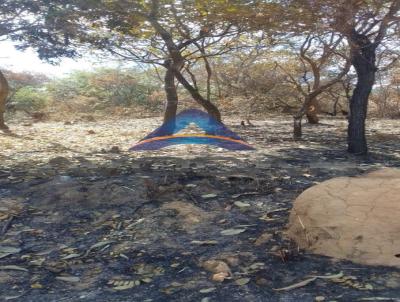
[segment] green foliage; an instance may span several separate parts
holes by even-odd
[[[0,37],[3,38],[7,37],[15,41],[17,48],[22,49],[32,48],[37,51],[40,58],[53,62],[62,57],[75,57],[77,54],[75,47],[70,41],[78,35],[79,31],[79,26],[73,22],[75,18],[79,17],[74,11],[70,9],[72,1],[60,0],[36,0],[32,1],[20,0],[2,0],[0,3]]]
[[[148,107],[150,104],[149,100],[153,93],[160,88],[149,80],[145,73],[134,70],[104,69],[99,69],[92,72],[86,72],[78,71],[65,78],[59,79],[49,83],[46,88],[55,102],[64,102],[75,101],[81,99],[90,99],[94,100],[93,109],[103,109],[108,107],[119,106],[125,107],[138,106]]]
[[[49,100],[47,93],[43,89],[39,89],[35,87],[30,86],[26,86],[17,90],[13,96],[12,101],[14,105],[16,110],[31,111],[35,111],[43,109],[47,105]]]

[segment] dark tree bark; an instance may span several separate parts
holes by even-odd
[[[164,125],[169,125],[168,131],[168,134],[172,134],[174,130],[178,103],[178,99],[177,90],[175,84],[175,77],[174,72],[172,68],[168,67],[164,79],[164,84],[165,84],[164,88],[166,93],[166,97],[167,97],[164,115],[164,119],[163,121]]]
[[[350,101],[350,107],[348,133],[348,152],[356,154],[366,154],[368,151],[367,142],[365,134],[365,121],[367,116],[368,102],[369,96],[375,81],[375,74],[377,70],[376,65],[376,44],[371,42],[367,36],[355,32],[350,36],[351,42],[351,60],[357,74],[357,83]]]
[[[296,139],[301,139],[302,135],[302,127],[301,125],[303,116],[307,113],[310,107],[312,106],[313,102],[316,102],[316,97],[323,91],[316,91],[307,95],[306,95],[302,106],[300,110],[293,116],[294,120],[293,135],[295,140]],[[317,115],[316,118],[318,119]]]
[[[302,137],[302,116],[294,116],[293,132],[293,136],[295,140],[300,140]]]
[[[336,97],[333,105],[333,109],[332,116],[337,116],[337,109],[340,98],[338,97]]]
[[[8,130],[8,128],[5,123],[4,118],[4,114],[6,110],[6,102],[9,91],[9,86],[7,81],[5,77],[1,71],[0,72],[0,129],[4,130]]]

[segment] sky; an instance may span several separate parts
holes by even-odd
[[[45,74],[50,77],[59,77],[76,70],[90,70],[102,66],[115,67],[121,65],[121,62],[111,61],[98,62],[100,61],[89,54],[79,59],[62,59],[59,65],[52,65],[40,60],[34,51],[29,49],[23,52],[15,49],[12,42],[8,41],[2,41],[0,44],[0,69],[9,69],[15,71],[31,71]]]

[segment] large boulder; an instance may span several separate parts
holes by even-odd
[[[287,232],[289,237],[295,240],[300,247],[314,253],[342,259],[347,259],[357,263],[373,265],[382,265],[400,267],[400,169],[392,169],[386,168],[358,177],[339,177],[321,183],[306,190],[295,200],[293,209],[291,213]]]

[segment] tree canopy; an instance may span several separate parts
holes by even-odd
[[[362,0],[339,1],[329,0],[255,0],[211,1],[189,0],[180,1],[166,0],[145,0],[141,1],[119,0],[86,1],[80,0],[32,1],[20,0],[15,1],[5,0],[0,5],[0,36],[9,38],[17,42],[17,48],[31,47],[37,50],[40,58],[53,61],[62,56],[71,57],[78,56],[85,47],[110,53],[120,58],[164,70],[164,84],[167,101],[165,120],[175,117],[178,103],[177,82],[192,96],[192,98],[217,119],[221,120],[221,114],[211,99],[212,79],[215,74],[212,61],[216,56],[220,60],[237,50],[248,56],[261,45],[256,42],[261,35],[268,45],[263,51],[278,52],[284,48],[299,57],[299,66],[303,66],[304,73],[302,78],[294,78],[286,71],[287,78],[304,97],[302,108],[295,117],[297,125],[305,113],[310,121],[319,122],[309,109],[317,108],[318,96],[343,79],[352,64],[357,76],[357,84],[350,100],[350,113],[348,139],[349,151],[355,153],[366,153],[365,122],[369,96],[375,81],[375,75],[378,69],[393,65],[400,55],[396,49],[399,40],[400,2],[395,0],[376,1]],[[202,88],[198,79],[199,67],[203,68],[207,75]]]

